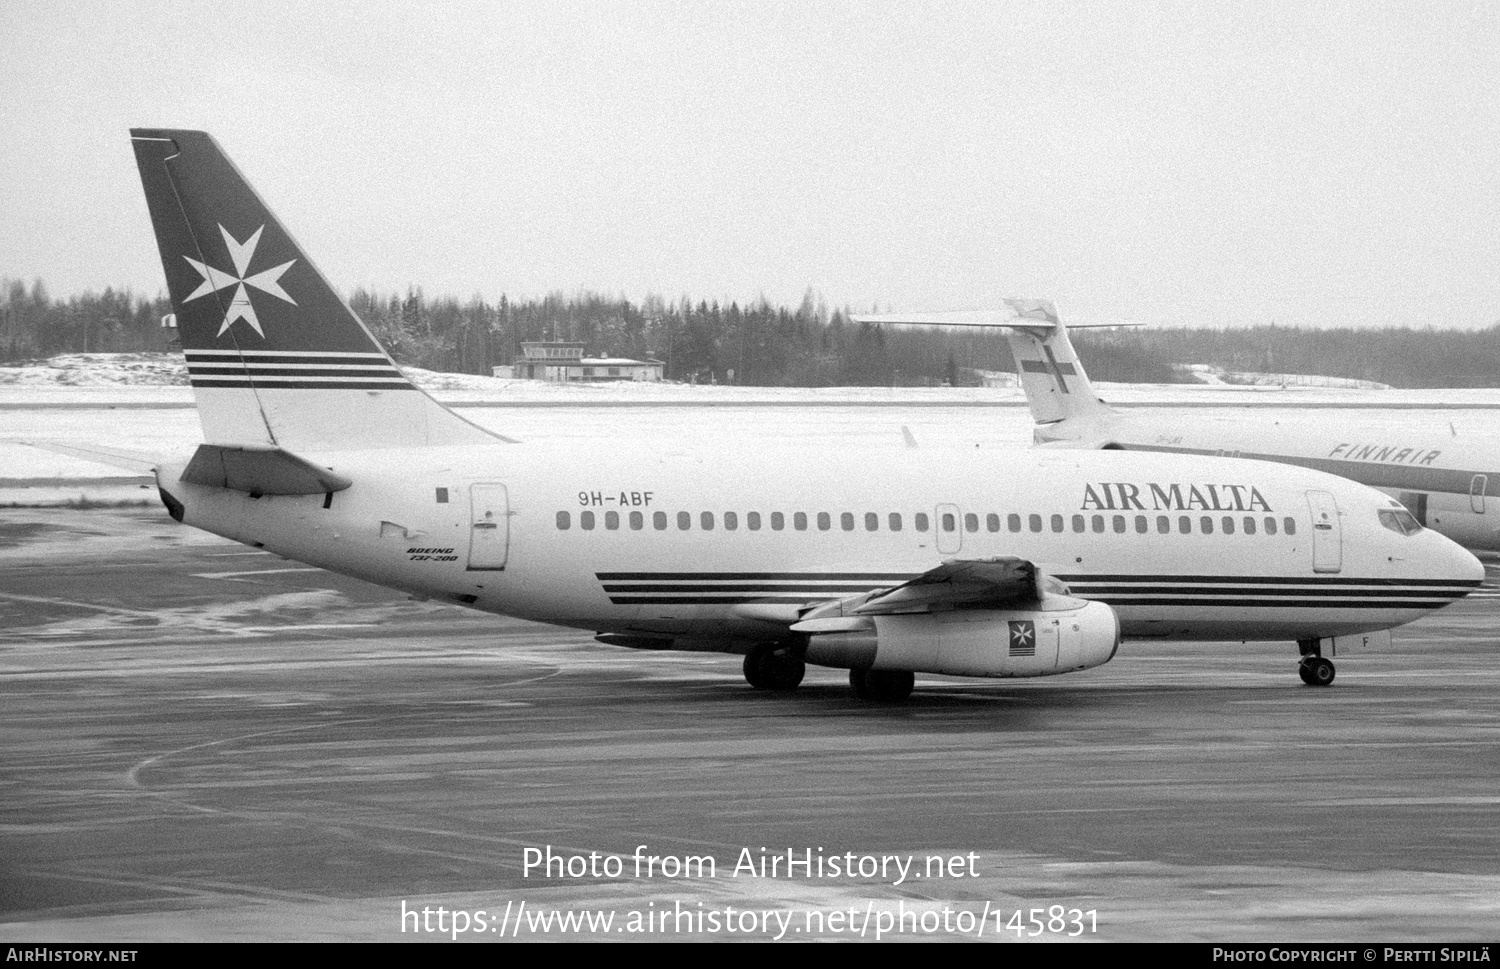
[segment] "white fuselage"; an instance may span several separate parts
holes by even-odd
[[[1483,576],[1473,557],[1430,530],[1407,536],[1382,527],[1377,514],[1390,500],[1370,489],[1330,475],[1260,462],[1093,451],[790,451],[726,454],[588,453],[542,445],[326,452],[307,457],[352,479],[354,486],[328,496],[264,496],[187,484],[163,467],[159,481],[183,504],[186,523],[297,560],[420,595],[510,615],[601,632],[658,634],[691,641],[776,639],[807,606],[894,585],[954,558],[1021,557],[1067,583],[1077,597],[1106,601],[1117,610],[1126,636],[1232,640],[1303,639],[1389,628],[1411,620],[1469,591]]]

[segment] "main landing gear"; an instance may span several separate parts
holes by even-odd
[[[1336,671],[1333,663],[1321,655],[1320,640],[1300,640],[1298,644],[1302,656],[1298,669],[1299,675],[1304,683],[1311,686],[1325,687],[1331,685],[1335,679]]]
[[[868,670],[850,669],[850,682],[856,696],[861,699],[890,703],[901,702],[910,697],[914,687],[914,675],[911,671],[889,670]]]
[[[745,679],[754,688],[767,691],[784,692],[796,689],[805,675],[806,664],[794,647],[787,647],[773,643],[763,643],[754,647],[746,654],[743,667]],[[891,670],[865,670],[851,669],[850,682],[856,696],[860,699],[884,703],[898,703],[910,697],[914,687],[914,675],[911,671]]]
[[[780,647],[775,644],[758,644],[745,657],[743,670],[747,682],[756,689],[775,691],[793,691],[803,679],[806,667],[803,660],[789,649]]]

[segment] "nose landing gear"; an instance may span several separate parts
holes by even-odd
[[[1299,676],[1306,685],[1325,687],[1333,683],[1336,673],[1335,665],[1328,659],[1321,655],[1321,640],[1300,640],[1298,644],[1302,657],[1298,668]]]
[[[1303,682],[1311,686],[1330,686],[1334,679],[1336,671],[1333,663],[1324,657],[1318,656],[1305,657],[1299,664],[1298,671]]]

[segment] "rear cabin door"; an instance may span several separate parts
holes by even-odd
[[[1486,508],[1485,500],[1487,488],[1487,475],[1474,475],[1471,481],[1471,489],[1470,493],[1471,511],[1476,514],[1485,514]]]
[[[1336,503],[1332,494],[1320,491],[1307,491],[1307,498],[1312,516],[1313,569],[1319,573],[1336,573],[1341,571],[1342,550],[1341,545],[1341,525]]]
[[[509,533],[509,518],[508,493],[505,484],[483,483],[471,485],[471,519],[468,570],[504,570],[508,557]]]

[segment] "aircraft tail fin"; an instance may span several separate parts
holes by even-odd
[[[1018,376],[1037,427],[1037,441],[1078,440],[1097,435],[1098,429],[1113,413],[1095,392],[1053,304],[1048,299],[1005,299],[1006,310],[952,313],[859,315],[851,317],[858,322],[951,327],[978,327],[1004,330],[1016,361]]]
[[[497,437],[449,411],[412,384],[345,302],[341,299],[210,135],[195,130],[131,129],[132,140],[206,441],[217,444],[241,444],[314,451],[496,442]]]

